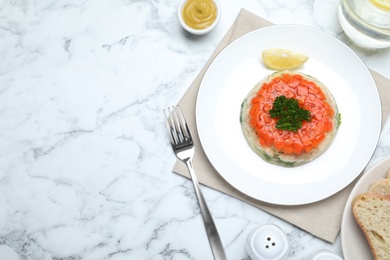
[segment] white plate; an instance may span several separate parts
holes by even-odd
[[[381,179],[386,177],[386,173],[390,168],[390,157],[387,157],[375,165],[364,174],[359,180],[352,191],[349,197],[343,214],[341,230],[341,238],[343,254],[345,260],[366,260],[373,259],[370,249],[363,233],[354,219],[352,211],[351,204],[355,196],[360,193],[364,192],[368,190],[370,185],[377,180]]]
[[[378,142],[381,126],[381,106],[378,91],[370,72],[361,60],[351,49],[335,38],[314,28],[292,25],[275,25],[253,31],[237,39],[220,52],[206,72],[202,81],[198,95],[196,109],[197,126],[201,143],[209,160],[223,178],[240,191],[256,199],[275,204],[292,205],[305,204],[321,200],[337,192],[354,180],[365,167],[372,155]],[[269,48],[284,48],[304,53],[310,57],[300,71],[315,77],[324,83],[334,95],[342,116],[342,123],[335,139],[330,148],[318,158],[310,163],[294,168],[287,168],[270,164],[264,161],[250,149],[242,133],[239,120],[240,108],[242,101],[255,84],[273,71],[266,68],[259,59],[263,50]]]

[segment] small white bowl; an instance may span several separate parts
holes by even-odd
[[[221,15],[221,9],[219,4],[217,0],[212,0],[214,3],[216,7],[217,11],[216,18],[212,24],[208,27],[204,29],[194,29],[188,26],[185,22],[183,18],[182,11],[185,5],[188,1],[189,0],[182,0],[179,5],[178,10],[178,19],[182,27],[187,31],[195,35],[203,35],[208,33],[214,29],[218,23],[220,19]]]

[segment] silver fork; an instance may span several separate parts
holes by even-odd
[[[226,260],[227,258],[217,229],[200,188],[199,183],[195,174],[192,161],[194,154],[194,143],[184,116],[179,106],[168,108],[164,111],[164,115],[167,129],[170,135],[171,143],[172,147],[177,158],[186,164],[193,182],[195,190],[198,200],[204,223],[213,255],[215,260]]]

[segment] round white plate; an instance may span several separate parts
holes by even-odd
[[[341,238],[343,254],[345,260],[367,260],[374,259],[371,253],[371,251],[363,233],[358,225],[355,220],[352,211],[351,204],[355,196],[360,193],[366,192],[369,188],[372,183],[378,180],[386,177],[387,172],[390,168],[390,157],[387,157],[376,164],[363,175],[356,184],[351,193],[347,201],[346,206],[344,210],[342,221],[341,230]]]
[[[253,31],[237,39],[220,52],[207,70],[201,83],[197,99],[196,110],[197,127],[201,143],[207,156],[220,175],[229,183],[242,192],[253,198],[274,204],[293,205],[305,204],[321,200],[344,188],[358,176],[370,159],[378,142],[381,126],[381,106],[378,91],[370,72],[361,60],[351,49],[335,38],[314,28],[294,25],[275,25]],[[239,120],[241,103],[251,89],[267,75],[273,72],[265,67],[260,59],[262,50],[270,48],[284,48],[304,53],[311,58],[298,71],[314,76],[325,84],[334,95],[343,120],[334,141],[328,150],[318,158],[307,164],[293,168],[287,168],[270,164],[264,161],[251,150],[242,133]]]

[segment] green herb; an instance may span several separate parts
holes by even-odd
[[[291,131],[297,132],[302,126],[302,121],[309,121],[311,117],[310,111],[304,109],[299,107],[298,100],[293,98],[288,98],[285,96],[277,96],[273,104],[273,108],[269,111],[272,118],[277,118],[276,128],[280,130]]]
[[[338,121],[337,128],[338,128],[342,122],[342,120],[341,113],[338,113],[337,116],[337,123]]]

